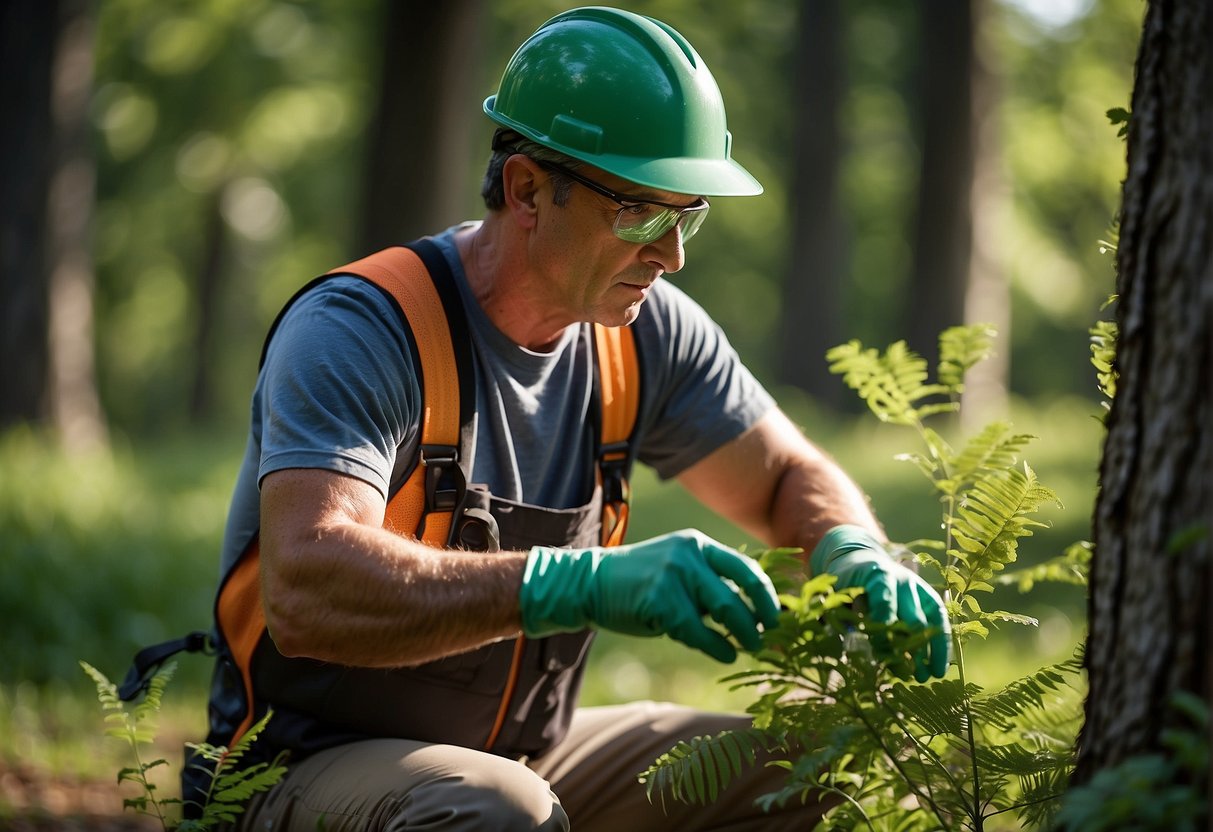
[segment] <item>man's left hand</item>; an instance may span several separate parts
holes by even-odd
[[[930,585],[914,572],[893,560],[876,537],[860,526],[841,525],[829,530],[810,556],[812,574],[830,573],[838,577],[837,588],[863,587],[867,601],[868,615],[874,620],[888,625],[901,620],[913,630],[931,629],[929,639],[913,654],[916,681],[924,682],[931,676],[942,678],[947,671],[951,638],[950,622],[942,599]]]

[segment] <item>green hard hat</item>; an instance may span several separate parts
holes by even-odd
[[[739,196],[762,194],[762,185],[730,156],[731,144],[722,97],[712,74],[688,41],[668,25],[651,18],[612,8],[587,7],[567,11],[545,22],[515,53],[504,70],[497,94],[486,98],[483,111],[494,121],[538,143],[633,182],[656,189],[703,196]]]

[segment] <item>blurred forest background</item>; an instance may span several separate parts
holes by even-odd
[[[5,120],[0,187],[0,732],[0,776],[28,778],[34,769],[69,779],[114,769],[82,733],[97,733],[91,685],[75,664],[83,658],[118,679],[136,648],[208,625],[218,549],[264,332],[283,301],[307,279],[374,249],[482,215],[478,192],[492,126],[480,109],[514,48],[544,20],[575,3],[538,0],[463,0],[444,2],[236,0],[7,2],[0,13]],[[1022,550],[1026,562],[1050,557],[1088,534],[1102,432],[1087,333],[1114,287],[1110,242],[1125,165],[1124,144],[1105,111],[1127,106],[1143,9],[1142,0],[746,0],[740,3],[637,0],[627,8],[665,20],[687,36],[711,68],[725,97],[735,157],[766,185],[762,197],[718,200],[677,281],[704,305],[796,420],[861,482],[895,540],[930,535],[939,509],[916,471],[892,458],[914,448],[914,436],[877,424],[826,371],[825,349],[853,337],[880,348],[900,338],[928,356],[942,327],[985,320],[999,327],[997,355],[973,380],[966,426],[1000,416],[1041,437],[1025,456],[1066,504]],[[665,696],[713,707],[745,706],[715,682],[724,670],[661,641],[602,638],[587,686],[588,702]],[[1001,601],[1042,619],[1038,632],[996,634],[978,665],[993,682],[1070,652],[1084,627],[1082,592],[1057,590]],[[638,472],[635,537],[692,525],[738,545],[747,538],[686,501],[679,489]],[[207,661],[183,659],[169,731],[177,738],[200,735]],[[23,810],[11,790],[0,790],[0,819]]]

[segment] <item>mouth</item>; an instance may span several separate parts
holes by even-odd
[[[654,275],[652,277],[638,281],[620,281],[619,285],[627,287],[646,293],[652,286],[659,279],[660,275]]]

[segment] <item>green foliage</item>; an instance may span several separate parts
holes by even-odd
[[[0,609],[4,610],[4,624],[0,629],[0,684],[68,685],[79,676],[77,657],[84,654],[99,668],[126,667],[136,650],[194,628],[210,618],[217,559],[233,473],[238,466],[243,439],[221,443],[200,433],[172,442],[149,443],[135,451],[124,445],[87,454],[70,454],[30,430],[19,429],[0,435]],[[209,668],[203,663],[181,665],[176,681],[193,691],[207,685]]]
[[[1016,585],[1020,592],[1029,592],[1038,582],[1048,582],[1086,586],[1089,578],[1090,563],[1093,553],[1093,544],[1088,541],[1077,541],[1069,546],[1063,554],[1024,569],[1007,572],[997,577],[997,584]]]
[[[98,699],[105,714],[105,720],[110,726],[104,733],[126,742],[135,759],[135,767],[122,768],[117,775],[118,783],[133,782],[140,788],[140,794],[133,798],[124,798],[124,807],[157,818],[165,829],[171,828],[166,813],[167,806],[181,803],[178,799],[156,797],[157,785],[149,780],[148,772],[167,763],[163,758],[147,762],[142,761],[140,747],[151,744],[155,738],[157,727],[156,718],[159,714],[164,689],[175,671],[175,665],[170,663],[156,672],[150,680],[145,697],[129,712],[118,696],[116,687],[102,672],[82,660],[80,665],[96,685]]]
[[[728,748],[758,751],[788,772],[783,787],[759,800],[767,809],[823,790],[841,799],[823,820],[823,829],[983,830],[994,816],[1014,814],[1025,827],[1045,827],[1050,821],[1073,766],[1074,742],[1081,719],[1081,654],[1038,670],[990,692],[966,678],[964,645],[1005,623],[1035,625],[1029,616],[983,608],[978,598],[1001,579],[1028,587],[1045,580],[1077,581],[1082,576],[1090,545],[1077,544],[1062,557],[1014,574],[1006,569],[1017,560],[1019,543],[1045,524],[1033,517],[1044,504],[1058,502],[1019,455],[1032,436],[1015,433],[1009,423],[991,423],[956,449],[923,420],[958,410],[965,372],[988,353],[992,331],[985,325],[950,329],[941,336],[937,381],[930,382],[925,361],[899,341],[882,353],[854,341],[829,351],[831,366],[883,422],[913,428],[926,449],[906,456],[930,482],[941,507],[942,540],[915,540],[907,547],[916,562],[937,572],[953,626],[956,678],[911,685],[909,654],[928,637],[899,623],[885,625],[868,620],[857,611],[861,590],[836,591],[828,574],[803,581],[802,562],[785,549],[763,552],[760,561],[776,582],[784,607],[778,628],[767,632],[755,668],[731,675],[724,681],[753,691],[751,731],[698,738],[681,744],[640,775],[650,795],[710,802],[735,774],[741,755],[729,756]]]
[[[272,715],[271,710],[258,721],[230,748],[202,743],[187,743],[187,746],[210,765],[198,765],[199,769],[206,773],[209,779],[206,796],[200,807],[200,818],[183,820],[176,828],[179,832],[196,832],[216,828],[223,823],[234,823],[237,815],[244,811],[246,802],[255,794],[269,789],[281,780],[286,771],[280,757],[272,762],[260,762],[239,770],[236,766],[264,729]]]
[[[1102,403],[1106,410],[1110,402],[1115,396],[1118,373],[1115,367],[1116,344],[1118,336],[1118,326],[1116,322],[1103,320],[1095,323],[1090,330],[1090,341],[1091,361],[1097,372],[1097,384],[1100,391],[1109,401]]]
[[[1056,819],[1058,832],[1112,832],[1129,829],[1139,832],[1192,832],[1209,828],[1208,784],[1210,757],[1209,731],[1210,719],[1208,704],[1191,693],[1177,693],[1171,703],[1172,713],[1177,717],[1178,725],[1162,733],[1163,750],[1158,753],[1135,756],[1118,765],[1100,771],[1086,784],[1068,792]]]
[[[128,710],[118,695],[116,687],[102,672],[83,660],[79,664],[96,685],[97,695],[109,727],[105,733],[124,742],[134,757],[135,766],[120,769],[117,776],[118,783],[133,782],[140,791],[134,798],[124,798],[123,807],[156,818],[163,829],[178,832],[203,832],[235,821],[252,795],[267,790],[280,781],[286,771],[278,759],[271,763],[262,762],[238,770],[237,765],[265,727],[272,715],[268,713],[245,733],[231,749],[204,743],[187,745],[209,764],[198,766],[209,778],[206,796],[199,808],[201,816],[195,819],[175,819],[172,814],[182,805],[182,799],[157,797],[158,786],[147,775],[154,769],[169,765],[165,759],[143,762],[141,748],[154,742],[165,688],[174,675],[176,664],[168,662],[152,676],[142,700]]]
[[[201,358],[218,374],[214,413],[244,413],[260,340],[277,306],[300,282],[354,254],[364,150],[378,90],[383,4],[360,0],[161,3],[151,0],[111,0],[97,5],[96,88],[92,104],[97,152],[96,265],[99,384],[112,425],[142,437],[186,422],[191,372]],[[1083,276],[1099,266],[1088,242],[1099,234],[1117,193],[1107,171],[1124,169],[1123,145],[1105,128],[1106,101],[1120,101],[1129,84],[1141,20],[1139,0],[1088,3],[1065,24],[1040,19],[1021,4],[994,4],[987,29],[999,61],[1001,134],[1012,191],[995,237],[1024,240],[1001,264],[1014,277],[1016,390],[1027,394],[1079,392],[1057,349],[1071,349],[1078,361],[1084,345],[1069,336],[1097,293]],[[734,135],[734,153],[768,188],[762,197],[715,202],[710,230],[698,237],[679,280],[721,323],[748,364],[769,381],[779,360],[769,334],[778,328],[786,282],[805,279],[805,263],[794,263],[790,188],[797,106],[791,80],[798,5],[776,0],[704,5],[683,0],[638,0],[628,8],[668,21],[691,39],[721,85]],[[907,80],[920,64],[919,17],[915,4],[846,3],[837,35],[845,65],[836,116],[821,112],[816,131],[836,131],[845,146],[836,189],[852,243],[839,311],[845,330],[867,336],[901,327],[910,287],[910,240],[921,149],[919,92]],[[558,0],[494,0],[485,4],[479,42],[462,57],[481,88],[475,99],[463,102],[476,130],[465,171],[439,185],[464,197],[455,221],[478,214],[477,190],[490,124],[477,113],[481,95],[489,95],[510,53],[541,21],[569,6]],[[211,254],[222,262],[214,338],[205,356],[194,341],[204,306],[200,277]],[[386,90],[407,103],[408,89]]]
[[[1120,126],[1116,136],[1124,139],[1127,135],[1131,118],[1131,112],[1124,108],[1120,107],[1116,107],[1105,111],[1109,121],[1113,126]]]
[[[650,799],[657,795],[663,800],[667,791],[677,800],[696,803],[716,801],[719,792],[742,770],[743,761],[750,766],[755,765],[757,752],[765,746],[764,734],[757,731],[727,731],[714,736],[700,736],[679,744],[662,756],[654,766],[640,778]]]

